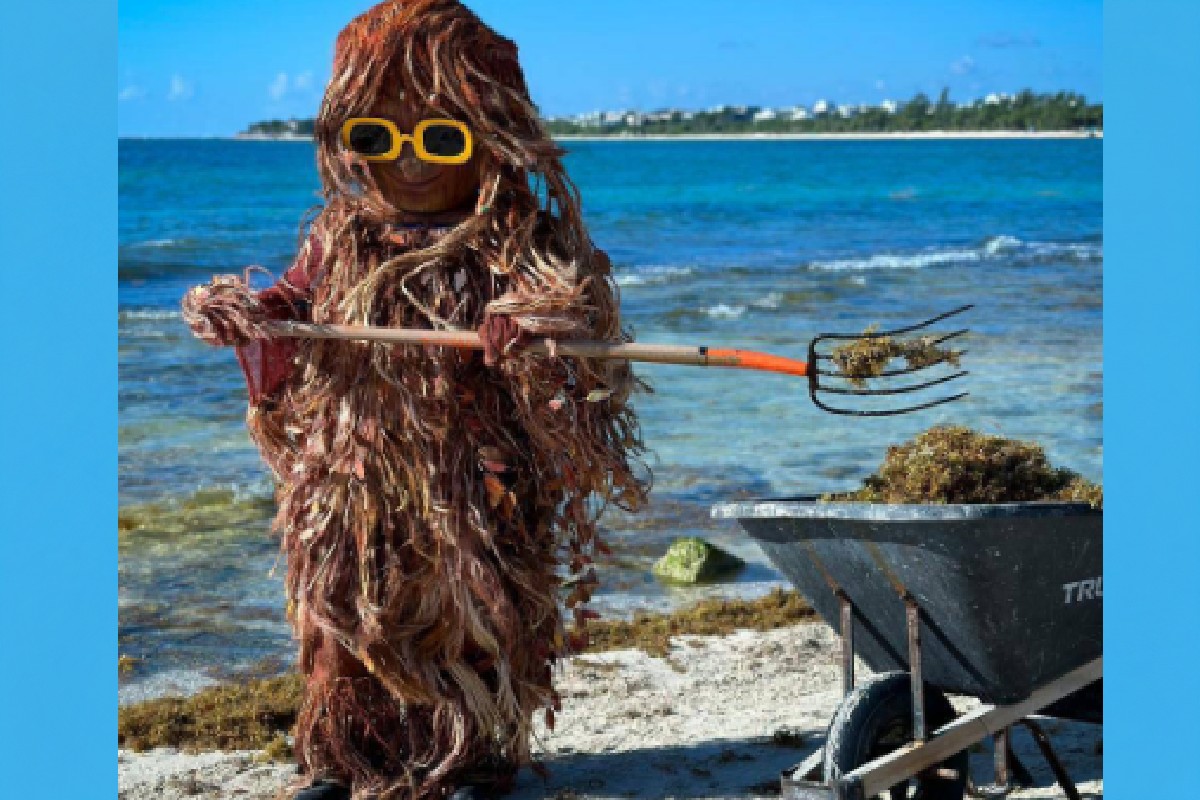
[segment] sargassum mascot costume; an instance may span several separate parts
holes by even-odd
[[[337,38],[332,75],[316,122],[315,141],[324,202],[309,225],[295,263],[273,287],[254,293],[242,279],[223,276],[187,292],[183,316],[196,335],[212,344],[235,345],[249,388],[248,428],[276,478],[277,529],[287,558],[287,607],[307,684],[294,742],[301,776],[292,790],[297,798],[426,798],[483,796],[509,788],[518,766],[529,763],[532,719],[542,712],[550,725],[561,702],[551,683],[554,662],[586,644],[587,603],[596,585],[597,519],[606,503],[633,510],[646,498],[637,422],[626,400],[635,381],[625,363],[531,354],[520,347],[529,337],[624,340],[608,258],[589,241],[577,195],[531,103],[513,45],[455,0],[390,0],[355,18]],[[389,327],[480,330],[486,351],[270,337],[265,326],[280,319]]]

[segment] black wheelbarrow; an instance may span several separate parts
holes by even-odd
[[[968,780],[967,749],[989,736],[994,736],[998,792],[1008,791],[1011,771],[1020,779],[1028,774],[1011,753],[1008,730],[1017,723],[1027,726],[1067,795],[1079,795],[1032,714],[1102,722],[1102,513],[1080,503],[1041,502],[968,505],[884,505],[822,501],[807,498],[715,505],[713,517],[736,519],[828,624],[841,632],[844,697],[831,722],[824,747],[782,776],[783,797],[793,799],[890,797],[963,798]],[[973,695],[985,704],[957,720],[946,694]],[[857,686],[854,677],[855,653],[877,674]]]

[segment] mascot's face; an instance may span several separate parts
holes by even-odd
[[[417,157],[410,142],[406,143],[399,157],[392,161],[370,161],[368,167],[384,199],[391,205],[399,210],[412,213],[435,213],[459,210],[468,207],[476,198],[480,183],[480,149],[476,147],[470,160],[460,166],[425,162]],[[428,118],[440,118],[445,115],[425,108],[423,103],[406,100],[395,97],[380,97],[371,109],[369,116],[391,120],[405,134],[411,133],[418,122]]]

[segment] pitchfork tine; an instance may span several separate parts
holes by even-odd
[[[820,391],[831,394],[863,396],[883,396],[909,393],[922,390],[951,381],[969,374],[966,370],[919,384],[894,388],[872,389],[851,389],[835,387],[822,387]],[[936,365],[932,364],[910,370],[912,372]],[[896,374],[905,374],[900,371]]]
[[[923,410],[958,400],[969,395],[965,392],[920,404],[898,409],[876,410],[868,410],[846,409],[832,407],[823,403],[810,391],[812,402],[819,408],[827,412],[835,414],[868,417],[878,417],[905,414]]]
[[[855,340],[865,338],[878,338],[886,336],[893,336],[905,334],[928,327],[941,321],[965,312],[973,308],[975,304],[968,304],[916,324],[897,329],[852,335],[842,334],[822,334],[818,339],[825,338],[830,339]]]
[[[916,324],[891,330],[857,334],[820,334],[809,343],[809,369],[808,377],[810,398],[817,407],[830,413],[855,416],[890,416],[923,410],[958,400],[969,395],[964,392],[901,408],[873,410],[838,408],[824,403],[818,395],[823,393],[859,397],[892,396],[917,392],[954,381],[970,373],[964,370],[919,383],[889,388],[848,388],[821,384],[821,377],[847,379],[843,373],[817,368],[819,361],[833,361],[833,356],[817,353],[817,344],[823,341],[850,341],[899,336],[921,330],[971,309],[974,305],[966,305]],[[907,375],[948,362],[952,356],[956,360],[966,351],[959,351],[928,364],[884,371],[867,379],[872,380]],[[969,330],[964,328],[932,338],[928,343],[932,346],[937,346],[966,334]]]

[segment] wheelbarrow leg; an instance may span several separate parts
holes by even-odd
[[[989,787],[1000,794],[1005,795],[1015,787],[1027,787],[1033,785],[1033,779],[1027,769],[1017,757],[1012,746],[1011,726],[996,733],[993,739],[994,771],[994,787]]]
[[[923,673],[921,658],[920,625],[920,610],[915,598],[907,594],[905,598],[909,660],[911,680],[913,724],[913,738],[915,742],[922,743],[926,741],[927,737],[925,718]]]
[[[993,735],[994,780],[992,785],[972,785],[970,793],[981,797],[994,798],[1007,797],[1016,787],[1027,787],[1033,785],[1032,777],[1013,751],[1012,744],[1011,727],[1006,727]]]
[[[994,739],[994,783],[997,788],[1007,793],[1012,787],[1009,771],[1009,763],[1011,728],[1005,728],[995,734]]]
[[[1022,719],[1021,722],[1031,733],[1042,754],[1053,772],[1058,783],[1070,800],[1081,800],[1077,788],[1067,773],[1054,751],[1048,737],[1037,723],[1029,719]]]
[[[839,590],[837,594],[840,604],[840,625],[841,629],[843,696],[849,695],[854,690],[854,635],[853,604],[847,595]]]

